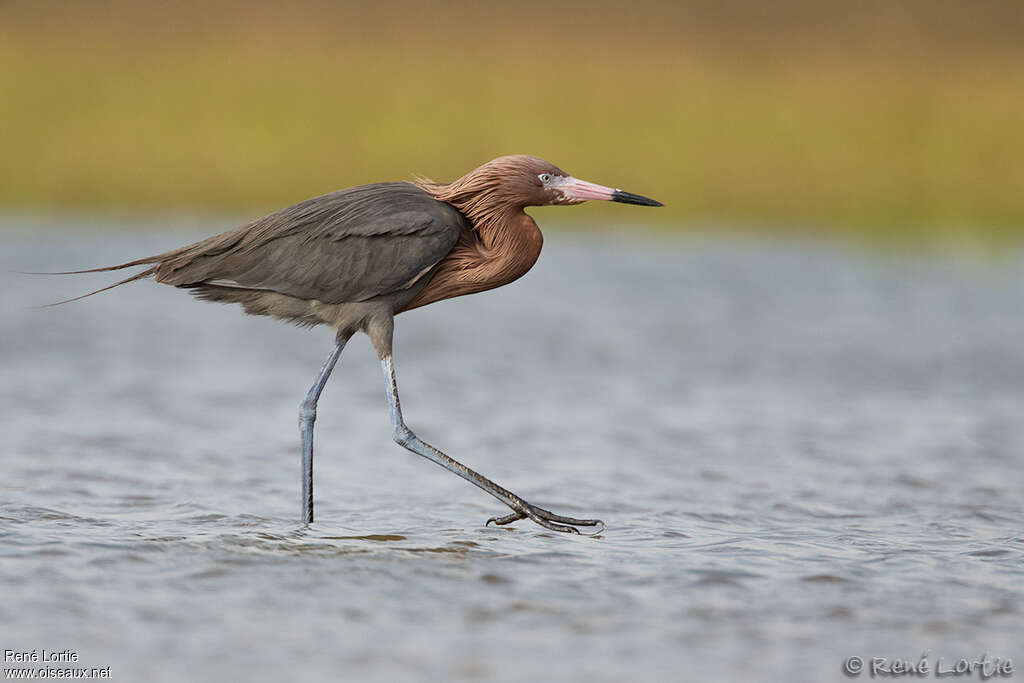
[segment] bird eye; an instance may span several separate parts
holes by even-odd
[[[542,183],[546,183],[550,181],[551,179],[551,175],[547,173],[543,173],[538,176]]]

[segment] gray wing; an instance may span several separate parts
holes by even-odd
[[[203,284],[273,291],[303,299],[314,299],[330,303],[358,302],[412,287],[448,254],[467,225],[465,218],[450,205],[434,200],[429,194],[409,183],[381,183],[338,191],[297,204],[243,226],[169,254],[157,267],[156,280],[183,288]]]

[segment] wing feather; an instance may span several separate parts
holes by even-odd
[[[211,284],[272,291],[300,298],[335,303],[364,301],[414,286],[451,251],[463,229],[469,228],[466,219],[450,205],[440,202],[410,183],[385,183],[351,188],[314,198],[257,220],[245,226],[208,239],[176,252],[157,267],[156,280],[181,287]]]

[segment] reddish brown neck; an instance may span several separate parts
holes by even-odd
[[[487,275],[488,288],[495,287],[511,282],[525,274],[534,264],[538,258],[543,244],[543,237],[535,221],[520,208],[509,208],[499,213],[493,214],[486,220],[473,224],[480,243],[480,251],[484,257],[481,264]]]
[[[439,265],[429,283],[403,310],[407,310],[440,300],[487,290],[512,282],[522,276],[534,265],[542,249],[543,238],[538,226],[520,207],[506,201],[499,196],[483,197],[476,195],[469,201],[447,200],[468,217],[474,228],[463,232],[458,243]],[[434,188],[442,189],[447,186],[424,186],[426,190],[442,201],[445,193]]]

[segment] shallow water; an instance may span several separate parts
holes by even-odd
[[[0,238],[0,368],[0,465],[0,649],[74,651],[81,667],[109,667],[114,681],[447,680],[495,681],[842,680],[842,661],[851,655],[952,662],[985,654],[1024,663],[1024,502],[1024,258],[987,266],[940,258],[881,260],[826,247],[574,238],[550,239],[535,271],[513,286],[403,314],[397,323],[396,365],[407,421],[422,437],[528,499],[566,515],[602,517],[609,526],[598,538],[560,536],[523,521],[504,529],[482,526],[502,506],[464,481],[392,444],[379,367],[364,337],[349,345],[321,401],[317,431],[316,524],[300,525],[296,408],[331,345],[331,334],[243,316],[237,308],[196,302],[182,291],[142,282],[59,308],[32,308],[113,281],[111,274],[51,279],[10,273],[112,263],[180,245],[190,236],[42,232],[21,225]]]

